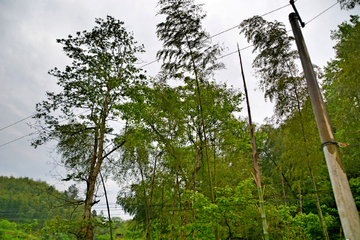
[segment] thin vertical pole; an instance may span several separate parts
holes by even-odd
[[[111,240],[113,239],[112,232],[112,228],[111,219],[109,205],[108,201],[107,194],[103,178],[100,170],[99,172],[101,179],[104,191],[107,207],[108,213],[109,222],[110,234],[110,238]]]
[[[262,223],[263,227],[263,232],[265,240],[269,240],[269,236],[267,230],[267,225],[266,216],[263,198],[263,193],[259,175],[259,171],[257,155],[256,146],[254,135],[254,132],[252,123],[250,106],[249,101],[246,84],[243,68],[240,50],[238,45],[237,45],[240,63],[241,71],[244,87],[245,94],[247,105],[248,114],[250,129],[252,144],[254,163],[255,179],[257,186],[259,198],[259,202],[261,214]]]
[[[164,179],[162,182],[162,191],[161,206],[161,224],[160,229],[161,227],[160,234],[160,240],[164,239],[163,238],[163,211],[164,203],[163,205],[164,199]]]
[[[149,227],[150,229],[151,212],[152,202],[153,192],[154,184],[156,169],[156,165],[157,157],[155,157],[154,167],[153,172],[152,183],[151,188],[150,199],[148,215],[147,222],[147,227],[146,240],[149,240],[150,236],[150,231]]]
[[[291,13],[289,17],[291,25],[294,35],[307,82],[309,94],[310,96],[317,124],[328,169],[341,222],[346,239],[353,240],[360,239],[360,222],[359,215],[354,200],[340,155],[337,144],[334,137],[329,119],[316,78],[307,48],[300,28],[297,14]]]

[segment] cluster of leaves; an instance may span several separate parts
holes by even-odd
[[[360,5],[360,1],[358,0],[338,0],[339,4],[340,2],[341,9],[343,9],[347,10],[355,8],[356,5]]]

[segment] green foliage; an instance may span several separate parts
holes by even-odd
[[[166,21],[157,25],[157,36],[163,43],[163,49],[157,52],[157,58],[163,60],[162,70],[169,71],[171,77],[181,76],[185,72],[194,72],[201,79],[205,79],[212,75],[215,70],[224,68],[223,64],[217,62],[217,57],[220,53],[222,49],[217,45],[212,45],[208,33],[203,30],[202,21],[206,16],[202,8],[203,4],[195,4],[195,0],[160,0],[158,3],[161,9],[157,14],[166,16]]]
[[[341,9],[349,10],[355,8],[356,5],[360,5],[360,0],[338,0],[339,4],[340,2]]]
[[[55,68],[49,71],[49,74],[57,78],[57,83],[62,89],[61,93],[47,92],[47,100],[37,104],[35,118],[39,120],[35,126],[39,131],[39,135],[31,144],[36,147],[54,139],[58,140],[57,151],[62,157],[61,161],[69,172],[64,180],[86,181],[86,194],[84,202],[84,221],[91,221],[91,208],[95,204],[94,197],[98,173],[105,167],[104,160],[111,159],[111,155],[124,144],[127,133],[126,128],[117,132],[110,126],[109,122],[115,120],[126,119],[126,115],[121,112],[121,105],[129,100],[129,96],[135,92],[138,87],[145,84],[145,77],[134,64],[137,60],[136,54],[144,51],[142,46],[137,46],[132,35],[125,30],[124,23],[108,15],[105,20],[100,18],[95,20],[96,26],[90,31],[77,32],[75,36],[69,35],[67,39],[58,39],[57,42],[63,45],[63,49],[66,55],[73,60],[71,65],[62,70]],[[82,233],[86,239],[93,239],[93,221],[83,226]],[[60,227],[59,231],[66,230]],[[64,124],[64,120],[70,121]]]
[[[353,195],[358,211],[360,211],[360,177],[356,178],[354,178],[350,179],[349,183],[352,190]]]
[[[243,95],[233,88],[212,79],[215,71],[224,67],[217,59],[222,49],[216,44],[212,44],[208,33],[203,30],[202,21],[206,16],[201,5],[192,0],[159,0],[159,13],[167,19],[157,25],[157,34],[164,47],[158,52],[157,58],[163,61],[161,72],[156,78],[145,82],[145,76],[134,66],[137,53],[143,52],[143,46],[138,46],[121,22],[110,17],[96,20],[96,25],[91,32],[84,31],[60,40],[66,54],[74,62],[62,71],[56,68],[48,72],[58,79],[58,85],[63,88],[61,93],[47,93],[47,100],[37,105],[40,134],[32,143],[35,147],[53,139],[58,140],[57,149],[63,163],[69,172],[64,180],[86,181],[87,185],[85,201],[77,200],[79,192],[74,184],[64,194],[43,183],[37,183],[38,188],[69,203],[85,204],[84,221],[76,211],[70,219],[71,210],[68,206],[55,208],[57,201],[37,192],[29,194],[16,184],[5,189],[0,181],[0,209],[21,209],[16,216],[17,223],[0,220],[1,237],[33,235],[45,239],[110,239],[109,223],[103,216],[94,214],[90,216],[97,176],[101,169],[110,169],[122,187],[116,201],[128,213],[134,216],[133,220],[112,219],[113,236],[120,235],[125,239],[145,239],[149,225],[150,239],[191,239],[194,233],[195,239],[261,239],[263,235],[257,188],[251,179],[252,169],[251,143],[246,120],[237,117]],[[254,46],[254,52],[258,52],[253,64],[266,98],[274,101],[276,122],[255,128],[263,184],[269,239],[323,239],[318,212],[322,210],[331,239],[339,239],[340,223],[330,185],[304,80],[296,65],[298,54],[292,48],[293,37],[287,35],[284,23],[268,22],[258,16],[241,22],[241,31]],[[350,177],[350,182],[358,208],[360,190],[358,154],[360,150],[353,146],[359,142],[359,57],[359,22],[357,16],[352,16],[350,22],[341,24],[331,35],[336,42],[336,59],[330,62],[325,70],[323,89],[330,114],[333,118],[337,137],[343,143],[344,161]],[[33,205],[53,207],[56,214],[39,215]],[[109,121],[126,120],[126,127],[121,131],[111,128]],[[322,205],[316,209],[313,184],[315,185]],[[344,7],[353,8],[357,1],[341,1]],[[176,86],[168,83],[174,80],[180,80]],[[289,200],[285,204],[278,200],[285,197]],[[118,157],[111,154],[120,151]]]
[[[46,221],[44,226],[41,230],[41,231],[44,236],[51,237],[55,237],[59,235],[59,234],[63,234],[67,235],[74,236],[78,239],[84,239],[84,235],[81,231],[83,228],[90,227],[97,225],[103,226],[105,224],[102,222],[96,221],[94,218],[89,221],[80,221],[82,220],[74,221],[69,220],[58,218],[60,217],[55,217],[54,219]]]
[[[14,222],[9,222],[8,220],[4,219],[0,219],[0,239],[7,240],[14,240],[27,239],[36,240],[41,239],[40,234],[36,232],[32,232],[32,228],[37,225],[37,221],[30,222],[27,224],[18,224]]]
[[[6,219],[23,225],[23,229],[26,225],[29,231],[33,228],[38,229],[42,227],[45,220],[50,219],[55,216],[60,216],[64,218],[68,218],[72,215],[73,219],[80,216],[79,210],[77,210],[71,203],[78,200],[68,195],[67,191],[63,192],[59,192],[53,187],[44,182],[34,180],[27,178],[0,177],[0,218]],[[39,223],[36,227],[35,221]]]
[[[125,190],[120,192],[117,203],[121,205],[126,212],[134,215],[136,229],[135,233],[146,228],[146,220],[150,203],[152,207],[151,224],[150,230],[152,237],[159,238],[173,234],[184,237],[184,229],[188,227],[191,217],[185,212],[174,212],[174,224],[172,224],[172,213],[164,215],[165,210],[182,203],[184,197],[189,197],[185,193],[196,185],[196,190],[207,197],[212,195],[211,182],[222,185],[226,182],[237,184],[243,177],[239,172],[238,168],[241,163],[237,160],[248,158],[237,155],[246,148],[251,149],[249,136],[245,132],[246,124],[241,120],[236,119],[234,115],[239,109],[238,105],[242,99],[240,93],[224,85],[209,81],[214,70],[218,69],[223,65],[216,63],[216,57],[220,50],[217,45],[211,45],[206,33],[202,30],[201,19],[205,16],[201,9],[201,5],[195,5],[193,1],[160,1],[160,14],[165,14],[167,18],[166,22],[158,24],[157,29],[158,36],[164,43],[164,49],[158,52],[158,57],[163,59],[162,74],[147,87],[140,88],[142,95],[133,96],[133,101],[123,106],[129,114],[129,126],[133,131],[131,135],[121,149],[123,152],[117,176],[121,183],[131,177],[132,181]],[[154,192],[151,204],[149,200],[150,190],[152,186],[152,169],[156,157],[158,161],[154,185]],[[166,80],[182,80],[178,87],[171,87]],[[210,170],[216,176],[212,178],[208,177]]]
[[[255,69],[257,75],[260,79],[260,87],[265,93],[265,97],[275,102],[275,112],[279,117],[286,116],[293,113],[296,109],[299,110],[307,96],[304,78],[298,75],[298,69],[295,61],[299,58],[298,52],[292,49],[292,45],[294,38],[288,35],[284,24],[278,21],[268,22],[259,16],[255,16],[245,20],[240,25],[240,33],[244,33],[247,41],[252,43],[254,47],[253,52],[258,52],[252,64]]]
[[[0,229],[7,230],[15,230],[17,228],[17,224],[13,222],[9,222],[8,220],[4,219],[0,219]]]
[[[338,26],[338,30],[332,31],[332,39],[336,40],[335,50],[336,58],[328,63],[325,69],[325,73],[323,77],[323,86],[324,94],[337,141],[343,143],[340,148],[343,160],[347,173],[351,177],[358,177],[360,168],[358,155],[360,151],[356,144],[360,143],[360,136],[359,119],[358,114],[360,110],[360,88],[358,83],[360,79],[359,60],[360,49],[359,45],[360,41],[360,24],[358,16],[351,16],[350,23],[344,22]]]
[[[196,88],[192,85],[181,86],[172,88],[162,83],[154,82],[153,90],[148,89],[148,95],[144,96],[146,104],[141,107],[136,106],[132,109],[140,109],[144,124],[138,125],[138,130],[132,134],[122,148],[123,152],[121,163],[122,169],[117,173],[124,176],[124,180],[131,176],[135,182],[124,192],[119,194],[118,201],[130,214],[135,214],[135,219],[144,221],[146,209],[144,205],[149,193],[152,159],[155,154],[162,153],[157,169],[158,174],[155,181],[157,189],[161,189],[161,185],[165,184],[167,199],[171,197],[170,189],[176,188],[172,179],[177,178],[173,174],[180,169],[179,176],[184,185],[181,190],[189,189],[192,185],[194,168],[194,152],[199,151],[204,151],[204,145],[199,141],[200,129],[195,94]],[[202,90],[203,99],[206,104],[204,108],[205,123],[207,127],[210,141],[210,162],[217,160],[217,168],[216,173],[218,177],[217,184],[222,185],[232,183],[237,184],[240,179],[238,168],[243,160],[242,156],[244,149],[251,150],[250,137],[246,132],[247,127],[245,123],[236,119],[232,114],[237,108],[241,95],[231,89],[227,88],[225,84],[217,84],[204,82]],[[209,194],[206,182],[208,181],[203,172],[196,177],[203,183],[196,188],[204,194]],[[197,172],[202,170],[204,163],[202,159],[203,155],[198,154]],[[158,192],[154,198],[158,204],[162,194]],[[260,143],[262,138],[258,138]]]

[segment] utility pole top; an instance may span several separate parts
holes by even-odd
[[[305,23],[302,21],[300,16],[297,10],[295,5],[295,1],[294,0],[290,0],[290,4],[291,4],[295,12],[296,13],[291,13],[289,16],[290,21],[292,17],[295,18],[293,17],[297,17],[297,18],[299,21],[302,28],[306,27],[305,26]],[[296,16],[292,16],[292,14],[295,14]]]

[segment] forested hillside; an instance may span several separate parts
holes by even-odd
[[[83,201],[78,198],[78,190],[75,185],[71,185],[66,191],[60,192],[45,182],[38,180],[37,181],[27,178],[17,178],[0,176],[0,239],[69,239],[75,239],[75,235],[66,227],[70,225],[76,226],[77,222],[82,220],[81,216],[83,205]],[[128,223],[119,218],[113,218],[114,226],[114,234],[123,235],[126,231],[126,227]],[[96,239],[109,239],[109,231],[107,225],[97,224],[100,226],[95,229],[96,235]],[[103,222],[104,217],[93,211],[93,218],[97,219],[98,223]],[[58,230],[66,228],[68,230],[63,232]],[[132,234],[131,230],[128,234]]]
[[[45,182],[37,181],[27,178],[17,178],[0,176],[0,218],[9,220],[10,221],[18,223],[28,223],[35,219],[39,222],[37,228],[41,228],[46,220],[50,220],[56,216],[69,220],[71,215],[73,219],[79,219],[79,210],[75,210],[73,205],[70,203],[78,201],[77,190],[75,186],[71,186],[68,191],[60,192]]]
[[[45,227],[46,222],[54,219],[69,220],[81,220],[81,216],[75,204],[78,200],[78,191],[75,185],[70,186],[68,191],[60,192],[45,182],[37,181],[27,178],[17,178],[0,176],[0,239],[41,239],[48,234],[40,234],[41,230]],[[63,239],[67,239],[67,234],[60,235]]]

